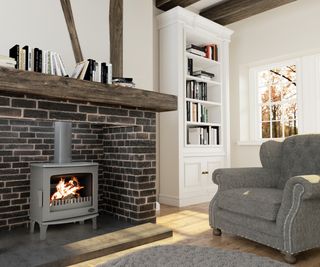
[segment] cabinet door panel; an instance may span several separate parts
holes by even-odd
[[[201,185],[201,161],[197,161],[196,159],[187,159],[189,160],[185,160],[184,167],[184,187],[185,191],[193,191],[198,190],[198,189]]]

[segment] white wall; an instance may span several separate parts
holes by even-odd
[[[248,129],[248,118],[242,116],[242,121],[240,121],[240,114],[247,115],[247,105],[243,104],[240,108],[239,99],[244,103],[248,100],[248,66],[258,65],[315,53],[320,51],[320,33],[319,35],[320,23],[319,15],[320,7],[320,1],[316,0],[300,0],[235,23],[228,25],[234,32],[231,43],[230,50],[230,90],[231,124],[231,163],[233,167],[254,166],[260,166],[259,155],[259,145],[238,145],[237,143],[240,139],[240,129]],[[306,92],[303,93],[308,95],[307,88],[303,88]],[[247,141],[244,135],[241,141]]]
[[[26,1],[18,0],[0,0],[0,7],[1,11],[0,22],[0,31],[1,35],[0,48],[0,54],[7,55],[10,48],[16,44],[33,46],[45,50],[52,50],[60,53],[69,73],[74,69],[75,63],[72,47],[60,2],[57,0],[30,0]],[[153,1],[149,0],[124,0],[124,63],[124,76],[133,77],[138,88],[149,90],[154,90],[153,70],[154,68],[153,33]],[[110,58],[109,33],[109,0],[71,0],[74,18],[82,51],[84,58],[91,58],[96,60],[109,62]],[[11,12],[5,12],[6,9]]]
[[[16,0],[0,0],[1,13],[0,20],[0,31],[1,35],[0,48],[0,54],[8,55],[8,50],[16,44],[27,45],[45,50],[52,50],[60,53],[69,73],[73,70],[75,63],[72,47],[61,6],[60,1],[44,0],[30,0],[26,1]],[[109,61],[109,42],[108,25],[109,1],[103,0],[96,0],[92,1],[82,0],[73,0],[72,3],[73,12],[83,54],[85,58],[92,58],[105,61]]]
[[[125,77],[133,77],[137,88],[148,90],[153,90],[154,86],[153,73],[154,56],[153,52],[153,0],[124,0],[124,14],[123,20],[124,24],[123,41],[123,64],[124,66],[123,73]]]

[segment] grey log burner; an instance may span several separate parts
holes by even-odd
[[[34,232],[35,221],[39,224],[40,230],[40,240],[46,240],[46,232],[48,225],[76,222],[82,222],[88,219],[92,219],[94,230],[97,226],[96,221],[98,214],[98,164],[89,162],[71,162],[71,145],[72,135],[71,130],[72,124],[68,122],[55,122],[55,144],[54,163],[39,163],[31,165],[31,194],[30,207],[31,233]]]

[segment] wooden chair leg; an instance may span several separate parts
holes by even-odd
[[[218,228],[213,228],[213,235],[217,236],[221,236],[222,233],[220,229]]]
[[[286,252],[282,253],[284,254],[284,258],[285,262],[291,264],[295,264],[297,261],[296,256],[288,253]]]

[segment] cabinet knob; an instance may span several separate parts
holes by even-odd
[[[204,175],[208,175],[210,173],[207,171],[203,171],[202,174]]]

